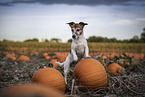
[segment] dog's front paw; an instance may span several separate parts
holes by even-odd
[[[89,56],[85,56],[85,58],[91,58],[91,56],[87,55]]]
[[[78,59],[78,57],[74,57],[74,61],[77,61]]]

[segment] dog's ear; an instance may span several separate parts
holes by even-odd
[[[79,24],[82,28],[86,25],[89,25],[87,23],[81,22]]]
[[[75,26],[75,23],[74,22],[70,22],[65,24],[69,24],[69,25],[71,28]]]

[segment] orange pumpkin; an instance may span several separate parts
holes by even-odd
[[[45,60],[50,60],[50,56],[45,56]]]
[[[107,76],[106,72],[104,68],[100,62],[92,58],[85,58],[87,59],[83,59],[77,63],[74,69],[74,76],[76,81],[78,80],[80,81],[76,83],[80,86],[84,86],[90,89],[91,89],[99,87],[106,87],[107,83]]]
[[[12,57],[11,60],[12,61],[16,61],[16,57]]]
[[[35,52],[35,55],[38,56],[40,54],[37,52]]]
[[[64,78],[61,73],[57,70],[53,68],[42,68],[44,69],[40,69],[33,75],[32,79],[32,83],[35,83],[40,84],[51,87],[64,92],[65,88],[65,82]]]
[[[58,62],[62,63],[63,62],[65,61],[66,57],[65,55],[60,55],[58,58]]]
[[[30,61],[29,57],[25,56],[26,55],[21,55],[17,60],[18,62],[22,62],[22,61],[26,62],[30,62]]]
[[[56,90],[52,88],[40,85],[28,84],[24,84],[22,85],[17,85],[6,88],[5,88],[1,94],[2,97],[63,97],[65,96]]]
[[[102,56],[102,60],[106,59],[107,57],[106,56]]]
[[[6,54],[7,59],[8,58],[12,58],[13,56],[12,55],[8,53],[9,54]]]
[[[48,53],[43,53],[43,54],[44,59],[47,55],[48,57]]]
[[[142,52],[140,55],[140,59],[144,59],[144,54]]]
[[[100,63],[104,66],[106,66],[105,62],[104,61],[103,59]]]
[[[112,53],[110,56],[109,54],[109,59],[112,60],[113,60],[114,56]]]
[[[110,72],[109,71],[110,75],[114,76],[119,75],[118,71],[121,72],[122,72],[122,69],[120,65],[116,63],[112,63],[108,65],[108,68]]]
[[[30,56],[33,56],[35,54],[31,53],[30,52]]]
[[[138,54],[134,54],[133,57],[136,61],[140,61],[139,55]]]
[[[57,59],[54,59],[49,62],[49,63],[53,64],[54,68],[58,68],[58,65],[54,62],[57,62]]]

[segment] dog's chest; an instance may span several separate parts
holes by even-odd
[[[78,45],[77,45],[75,49],[76,53],[76,54],[78,58],[79,59],[83,58],[85,50],[85,45],[84,44],[80,44]]]

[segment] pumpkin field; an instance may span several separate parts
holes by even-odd
[[[26,89],[28,87],[32,85],[32,89],[36,88],[33,84],[43,85],[45,91],[40,92],[45,94],[46,88],[51,88],[47,91],[54,94],[49,94],[43,97],[48,97],[48,95],[52,97],[58,97],[60,92],[60,97],[101,97],[114,97],[121,96],[126,97],[130,96],[139,97],[145,96],[145,43],[88,43],[90,54],[89,52],[90,57],[82,59],[80,62],[75,62],[71,63],[70,71],[67,78],[68,82],[67,85],[65,84],[63,67],[59,67],[55,62],[64,62],[70,50],[71,43],[60,43],[38,42],[0,42],[0,93],[0,97],[3,92],[1,91],[7,91],[10,86],[16,95],[18,90],[22,91],[26,94],[31,94],[31,88]],[[25,89],[24,88],[17,89],[12,87],[19,85],[24,86],[26,85]],[[27,95],[23,95],[23,97],[30,97]],[[59,91],[59,93],[57,92],[53,93],[55,91]],[[12,92],[8,97],[13,94]],[[29,96],[32,97],[36,97],[36,96]],[[37,97],[41,97],[42,96],[37,96]],[[40,87],[42,91],[42,87]],[[50,91],[54,90],[54,91],[50,92]],[[40,90],[34,91],[36,92]]]

